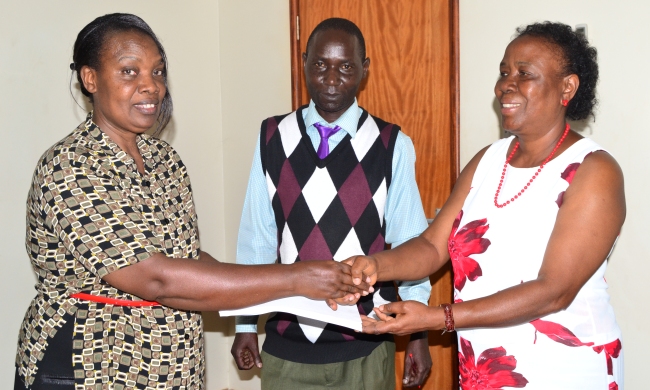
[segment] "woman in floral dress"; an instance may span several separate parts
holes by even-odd
[[[419,237],[393,250],[366,257],[350,258],[354,275],[370,275],[367,280],[412,280],[434,272],[451,259],[454,273],[455,303],[432,307],[410,301],[387,304],[377,310],[381,320],[364,319],[364,332],[406,334],[427,329],[458,330],[460,385],[462,389],[623,389],[623,355],[620,330],[609,302],[604,275],[608,256],[618,236],[626,214],[622,172],[614,158],[593,141],[571,131],[566,119],[579,120],[592,116],[598,72],[595,49],[566,25],[546,22],[518,29],[518,35],[506,48],[494,90],[500,106],[502,127],[513,136],[498,141],[478,153],[462,172],[449,199],[430,227]]]

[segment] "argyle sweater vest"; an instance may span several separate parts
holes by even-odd
[[[385,230],[384,209],[391,180],[393,152],[400,127],[371,116],[363,109],[354,140],[347,134],[324,160],[319,158],[306,131],[302,113],[306,106],[291,114],[269,118],[262,123],[260,141],[260,156],[276,221],[278,234],[278,261],[287,265],[297,261],[332,260],[340,261],[354,255],[370,254],[383,250],[385,246]],[[277,313],[266,322],[266,338],[263,348],[267,353],[282,359],[301,363],[322,364],[346,361],[369,355],[380,343],[392,339],[390,335],[369,335],[357,333],[350,329],[285,313]],[[375,284],[376,292],[360,299],[357,305],[360,313],[371,314],[373,307],[397,300],[397,293],[393,282]]]

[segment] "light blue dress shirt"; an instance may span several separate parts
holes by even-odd
[[[385,241],[395,247],[418,235],[427,228],[427,224],[415,178],[415,150],[409,137],[400,132],[397,137],[392,162],[392,180],[388,190],[385,208],[386,234]],[[241,219],[238,237],[236,263],[241,264],[273,264],[277,258],[277,228],[271,203],[269,199],[267,186],[261,163],[260,150],[260,141],[258,137]],[[333,123],[326,122],[318,113],[313,102],[302,112],[307,134],[316,150],[320,142],[320,136],[313,124],[318,123],[331,127],[337,125],[342,128],[328,139],[328,143],[330,152],[348,133],[354,139],[362,112],[355,100],[351,107]],[[398,283],[400,297],[404,300],[415,300],[428,305],[431,288],[428,277],[418,281]],[[236,318],[236,332],[257,332],[257,316]]]

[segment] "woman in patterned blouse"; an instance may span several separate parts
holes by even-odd
[[[91,389],[166,388],[199,389],[204,387],[204,364],[201,310],[217,310],[247,306],[286,296],[302,295],[315,299],[336,299],[350,304],[363,292],[354,286],[347,265],[327,260],[305,268],[302,263],[251,267],[221,263],[200,250],[197,220],[189,177],[182,160],[169,144],[144,133],[158,121],[158,133],[168,123],[173,109],[166,78],[167,63],[164,49],[149,26],[134,14],[110,14],[96,19],[80,31],[74,46],[72,70],[76,71],[81,90],[93,103],[93,110],[79,127],[44,153],[37,165],[27,201],[27,228],[26,247],[37,276],[36,294],[22,323],[17,351],[15,389]]]

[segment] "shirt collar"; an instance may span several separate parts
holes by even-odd
[[[88,134],[92,141],[98,144],[100,148],[104,150],[109,155],[113,155],[126,164],[135,164],[135,161],[126,153],[105,133],[98,126],[93,119],[93,112],[92,110],[86,115],[86,120],[84,125],[84,129]],[[136,141],[141,154],[145,162],[145,165],[149,165],[148,161],[152,153],[147,141],[150,136],[146,134],[141,134],[136,137]],[[90,147],[95,150],[97,149]]]
[[[308,130],[315,123],[319,123],[330,127],[339,126],[349,134],[353,139],[355,136],[357,131],[358,123],[362,113],[362,109],[358,105],[356,98],[353,103],[337,120],[332,123],[329,123],[322,118],[318,113],[312,99],[310,101],[305,118],[305,125]]]

